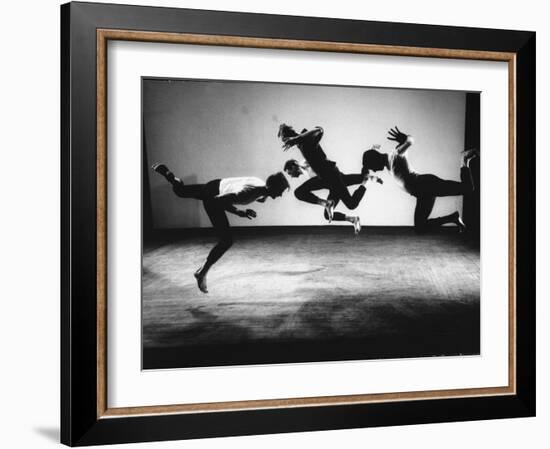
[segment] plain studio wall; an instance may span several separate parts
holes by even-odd
[[[204,183],[217,178],[240,176],[256,176],[264,179],[270,174],[281,170],[288,158],[301,159],[301,153],[295,148],[283,153],[277,134],[279,125],[284,122],[293,126],[299,133],[302,129],[323,126],[324,134],[321,144],[328,157],[336,162],[343,173],[360,173],[362,152],[374,144],[381,144],[383,152],[390,152],[395,145],[386,139],[388,129],[396,125],[403,131],[414,136],[415,144],[409,151],[409,162],[418,173],[432,173],[445,179],[458,180],[464,141],[466,93],[462,92],[242,82],[152,79],[143,79],[144,140],[148,165],[162,161],[187,183]],[[360,216],[364,225],[412,226],[415,199],[399,188],[388,172],[383,172],[384,185],[370,185],[361,204],[352,214]],[[158,229],[196,227],[210,227],[210,222],[199,201],[179,198],[172,193],[171,187],[158,175],[149,171],[150,195],[154,228]],[[298,201],[291,190],[281,198],[251,205],[259,213],[255,221],[228,215],[233,226],[325,225],[322,208]],[[437,198],[432,217],[462,209],[462,197]],[[308,178],[303,176],[289,181],[292,190]],[[339,205],[338,210],[346,211],[343,205]],[[323,198],[328,191],[319,191]]]

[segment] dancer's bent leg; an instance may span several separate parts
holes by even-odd
[[[414,222],[415,230],[419,233],[424,233],[431,229],[441,226],[447,223],[453,223],[458,225],[460,231],[463,231],[465,227],[457,210],[451,214],[444,216],[430,219],[428,218],[432,211],[436,198],[435,196],[425,196],[417,196],[417,201],[414,216]]]
[[[204,198],[205,190],[205,185],[203,184],[185,185],[181,179],[177,177],[170,171],[166,165],[157,163],[152,166],[152,169],[164,177],[172,186],[174,193],[178,196],[182,198],[190,198],[202,200]]]
[[[361,180],[361,184],[351,196],[344,181],[343,176],[336,166],[327,166],[319,175],[326,184],[331,192],[341,200],[348,209],[352,210],[356,208],[364,196],[366,189],[363,183],[364,179]]]
[[[347,215],[341,212],[337,212],[333,212],[332,220],[337,221],[346,221],[352,224],[355,234],[359,234],[361,230],[361,221],[358,216]],[[345,175],[342,177],[347,186],[351,185],[360,184],[363,179],[363,175]],[[332,201],[333,205],[333,209],[337,207],[340,200],[333,192],[330,192],[327,199],[328,201]],[[329,219],[328,211],[325,208],[324,214],[325,220],[331,221]]]
[[[430,193],[439,197],[454,196],[467,195],[473,193],[474,189],[473,180],[470,168],[466,166],[461,166],[460,172],[461,182],[447,180],[443,180],[437,177],[432,175],[429,188]]]
[[[309,179],[302,184],[296,188],[294,192],[295,196],[298,200],[313,204],[324,206],[326,201],[313,194],[312,191],[319,190],[327,188],[326,184],[318,177],[314,177]]]
[[[317,176],[310,179],[305,182],[297,188],[295,190],[295,197],[300,200],[312,204],[316,204],[321,206],[325,208],[325,211],[328,217],[329,223],[332,219],[332,211],[334,207],[333,203],[331,201],[323,199],[313,194],[312,191],[317,190],[328,188],[327,184],[319,177]]]
[[[233,241],[228,220],[225,211],[220,203],[213,198],[208,198],[203,201],[204,208],[207,213],[219,239],[217,244],[212,249],[208,255],[204,263],[195,273],[199,289],[204,293],[208,293],[206,277],[210,269],[223,255],[232,245]]]
[[[445,216],[429,219],[428,218],[433,208],[435,197],[457,196],[466,195],[472,193],[474,188],[471,172],[469,167],[465,165],[461,167],[461,182],[445,180],[430,174],[418,176],[415,183],[415,195],[417,198],[417,205],[415,211],[415,227],[418,232],[424,232],[431,228],[437,227],[447,223],[453,223],[457,225],[461,233],[466,229],[458,211],[455,211],[451,214]]]

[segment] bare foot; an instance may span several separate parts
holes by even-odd
[[[203,292],[204,293],[208,293],[208,291],[206,281],[206,275],[202,274],[200,269],[194,273],[194,277],[196,278],[199,290]]]
[[[458,227],[459,234],[460,233],[464,233],[466,230],[467,229],[465,224],[461,218],[458,212],[455,213],[456,217],[454,222]]]
[[[465,150],[461,153],[463,153],[462,161],[464,166],[469,166],[470,160],[479,155],[479,151],[475,148],[472,148],[472,149]]]
[[[352,217],[352,221],[351,222],[354,228],[354,231],[355,235],[358,235],[361,230],[361,228],[360,217]]]
[[[330,199],[325,202],[325,211],[327,215],[329,224],[332,221],[334,213],[334,207],[335,203],[334,200]]]

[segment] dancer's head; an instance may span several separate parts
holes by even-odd
[[[294,159],[290,159],[285,163],[284,167],[284,171],[290,176],[294,178],[296,178],[302,175],[303,171],[298,162]]]
[[[269,176],[266,181],[266,185],[268,192],[268,194],[272,199],[282,196],[285,190],[290,189],[290,186],[285,176],[282,172],[278,172]]]
[[[278,137],[284,142],[291,137],[294,137],[298,135],[298,134],[294,129],[293,127],[284,123],[280,125],[278,132]]]
[[[387,159],[387,154],[379,152],[380,145],[374,145],[371,148],[363,153],[363,158],[362,162],[363,166],[362,171],[363,176],[371,171],[376,172],[384,169],[387,165],[388,157]]]

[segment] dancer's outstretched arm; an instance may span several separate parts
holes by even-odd
[[[251,209],[248,209],[244,210],[236,208],[233,204],[227,204],[223,203],[224,208],[226,211],[242,218],[246,218],[251,219],[256,217],[257,215],[255,211]]]
[[[235,207],[234,204],[237,200],[237,194],[226,194],[228,195],[219,196],[218,201],[223,207],[226,211],[240,217],[250,219],[255,218],[257,214],[254,210],[250,209],[243,210]]]
[[[291,137],[286,140],[283,145],[283,150],[286,151],[292,147],[301,143],[307,140],[311,140],[314,144],[318,143],[321,139],[324,133],[323,128],[319,127],[315,127],[314,129],[304,132],[294,137]]]
[[[410,146],[414,143],[413,137],[404,133],[399,130],[396,125],[395,128],[388,131],[389,137],[386,139],[397,142],[396,149],[397,153],[401,155],[405,153]]]

